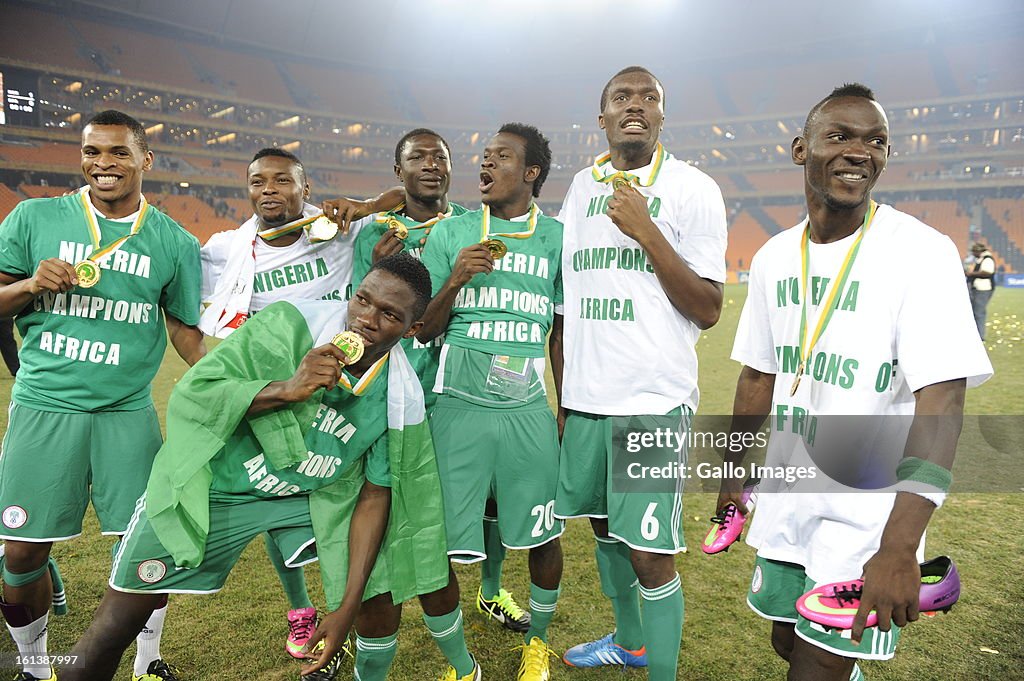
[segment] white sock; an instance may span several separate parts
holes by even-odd
[[[14,627],[8,624],[8,628],[21,654],[27,656],[45,656],[47,652],[47,632],[48,612],[40,618],[23,627]],[[52,675],[52,671],[48,665],[23,665],[23,671],[31,674],[40,679],[49,679]]]
[[[161,608],[154,610],[136,639],[137,651],[134,663],[134,675],[142,675],[147,673],[150,664],[154,661],[160,659],[160,642],[165,618],[167,611],[166,605]]]
[[[851,673],[849,681],[865,681],[865,677],[862,672],[857,663],[855,663]]]

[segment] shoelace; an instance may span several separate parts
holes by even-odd
[[[844,585],[834,590],[833,595],[841,606],[844,602],[852,604],[861,598],[863,591],[863,586],[856,584]]]
[[[543,670],[545,661],[549,655],[558,659],[558,656],[551,647],[542,641],[540,646],[533,646],[526,644],[515,646],[510,650],[517,651],[521,651],[525,650],[526,654],[523,665],[524,671],[539,672]]]
[[[511,615],[513,619],[520,620],[524,616],[525,612],[513,599],[510,593],[502,589],[495,601],[500,607]]]
[[[289,629],[292,638],[297,641],[302,641],[308,639],[312,634],[315,628],[316,617],[314,616],[303,616],[289,622]]]
[[[716,524],[723,525],[719,530],[720,531],[724,529],[724,524],[734,516],[737,510],[736,506],[730,503],[718,514],[711,517],[711,522]]]

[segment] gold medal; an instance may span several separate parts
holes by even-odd
[[[618,176],[613,180],[612,184],[614,191],[624,187],[631,186],[632,182],[627,178],[622,176]]]
[[[797,391],[802,375],[804,372],[804,362],[801,361],[798,366],[795,376],[794,381],[790,390],[790,397],[794,396]]]
[[[387,222],[388,228],[394,230],[398,239],[403,240],[407,238],[409,234],[408,228],[401,221],[394,217],[392,217]]]
[[[338,334],[332,338],[331,343],[338,347],[344,353],[348,359],[348,365],[358,362],[364,353],[364,339],[353,331],[346,331]]]
[[[339,231],[338,224],[325,216],[320,216],[307,226],[307,237],[311,243],[319,243],[329,241],[337,236]]]
[[[78,286],[84,288],[90,288],[94,286],[99,282],[101,275],[101,271],[98,265],[94,262],[90,260],[83,260],[74,265],[74,269],[78,280]]]
[[[505,243],[497,239],[487,239],[481,243],[488,249],[492,258],[496,260],[500,259],[506,255],[508,251],[508,249]]]

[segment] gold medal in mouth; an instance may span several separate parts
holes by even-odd
[[[348,360],[347,364],[352,364],[358,361],[363,356],[365,349],[365,342],[363,338],[355,332],[349,331],[345,331],[338,334],[332,338],[331,342],[343,352]]]
[[[99,282],[101,275],[101,271],[97,264],[90,260],[83,260],[74,265],[74,269],[78,280],[78,286],[84,288],[90,288],[94,286]]]
[[[482,242],[484,246],[488,249],[492,258],[496,260],[500,259],[506,255],[509,250],[503,241],[496,239],[488,239]]]

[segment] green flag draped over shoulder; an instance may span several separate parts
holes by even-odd
[[[185,374],[172,393],[167,413],[167,440],[155,458],[146,494],[146,512],[155,533],[180,568],[196,567],[202,562],[209,525],[210,462],[239,425],[255,396],[270,382],[290,379],[308,350],[325,343],[346,326],[347,305],[331,301],[308,301],[296,303],[280,302],[272,304],[246,322]],[[393,488],[390,520],[375,585],[393,590],[402,600],[443,587],[447,582],[447,561],[440,488],[432,445],[424,416],[422,389],[399,345],[390,353],[388,393],[388,440]],[[347,532],[351,503],[350,495],[343,494],[339,482],[311,494],[311,512],[329,603],[340,603],[348,565]],[[300,463],[308,455],[303,436],[315,416],[321,393],[317,392],[308,401],[247,419],[272,468],[279,469]]]
[[[425,414],[422,388],[400,345],[396,345],[391,352],[388,369],[388,450],[392,487],[392,501],[388,529],[363,598],[390,592],[395,603],[400,603],[418,594],[429,593],[448,585],[448,570],[442,501],[434,451]],[[352,497],[344,479],[310,494],[310,507],[324,589],[329,609],[334,610],[340,605],[348,572],[349,513],[339,523],[335,509]]]

